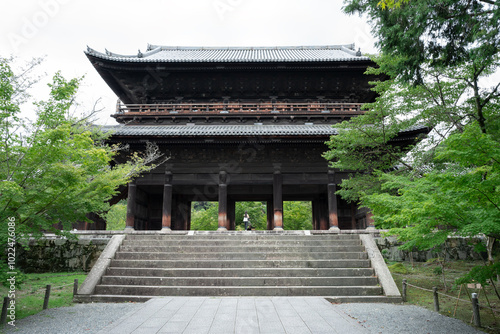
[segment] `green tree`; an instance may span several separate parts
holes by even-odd
[[[285,230],[313,230],[312,221],[312,211],[311,202],[295,201],[285,201],[283,204],[283,222]]]
[[[127,205],[126,200],[122,200],[117,203],[111,206],[108,212],[104,216],[106,223],[106,230],[121,230],[125,229],[126,223],[126,219]]]
[[[154,149],[149,149],[150,155],[133,154],[126,164],[118,164],[112,160],[121,148],[108,146],[103,142],[108,136],[87,122],[88,118],[76,119],[71,117],[70,113],[81,79],[66,80],[59,72],[54,75],[50,84],[50,93],[47,100],[36,102],[36,119],[31,122],[20,117],[21,108],[29,96],[29,88],[33,82],[26,71],[18,76],[12,69],[10,59],[0,59],[0,180],[0,221],[5,225],[9,217],[16,220],[16,231],[18,236],[29,234],[40,236],[43,231],[61,233],[54,225],[62,224],[64,230],[70,230],[73,223],[80,221],[87,221],[86,214],[90,212],[101,214],[109,210],[108,201],[116,194],[119,186],[127,183],[133,177],[150,168],[145,165],[160,157]],[[28,69],[35,67],[37,63],[32,63]],[[1,235],[5,236],[6,229],[2,229]]]
[[[203,202],[203,205],[196,204],[192,206],[195,208],[192,212],[191,217],[191,230],[207,231],[212,230],[218,230],[218,202]]]
[[[235,210],[236,212],[236,221],[235,219],[236,228],[239,229],[244,230],[245,224],[244,226],[243,217],[246,210],[250,218],[250,223],[254,229],[259,230],[267,230],[266,202],[237,202]]]
[[[347,1],[346,12],[368,14],[383,55],[374,58],[378,67],[367,72],[386,76],[388,80],[374,83],[374,89],[379,95],[375,102],[366,105],[367,113],[339,125],[339,135],[332,137],[329,143],[331,150],[324,154],[334,168],[352,171],[352,177],[342,182],[339,194],[348,200],[358,202],[372,210],[377,226],[388,229],[406,243],[404,248],[428,249],[445,243],[449,234],[469,236],[485,233],[491,241],[500,236],[500,118],[499,83],[493,75],[499,64],[499,3],[489,1],[434,1],[412,0],[388,10],[381,8],[378,1],[364,0]],[[399,147],[397,136],[423,125],[431,130],[428,136],[409,147]],[[476,276],[494,277],[498,269],[491,256],[489,265],[474,271]]]

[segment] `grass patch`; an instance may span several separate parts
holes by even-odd
[[[451,261],[446,263],[444,273],[447,289],[444,288],[443,275],[440,270],[441,266],[437,263],[433,262],[423,263],[415,262],[413,266],[408,263],[393,263],[388,266],[396,283],[402,292],[402,280],[406,279],[409,284],[424,288],[430,290],[434,287],[437,287],[439,292],[455,297],[459,297],[464,300],[470,301],[470,294],[474,292],[479,294],[479,301],[481,306],[488,306],[487,299],[489,299],[491,307],[495,309],[500,309],[500,301],[491,286],[485,286],[484,289],[462,287],[454,285],[456,279],[466,273],[473,267],[482,264],[481,262],[465,261]],[[444,315],[459,319],[472,326],[472,308],[471,303],[459,301],[457,305],[457,300],[439,294],[440,313]],[[407,303],[423,307],[434,311],[433,297],[433,293],[409,286],[407,287]],[[482,327],[481,330],[491,333],[500,333],[500,313],[493,315],[491,310],[487,309],[481,308],[480,313]]]
[[[46,287],[49,283],[51,286],[51,292],[49,302],[49,308],[69,306],[73,305],[73,284],[75,279],[78,279],[80,286],[87,275],[87,273],[73,272],[71,273],[54,273],[32,274],[24,274],[24,282],[19,286],[17,286],[16,297],[16,320],[24,318],[37,313],[43,309],[43,305]],[[0,295],[2,298],[8,295],[8,288],[0,284]],[[63,287],[63,285],[69,285]]]

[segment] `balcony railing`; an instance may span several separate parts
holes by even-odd
[[[223,114],[320,114],[347,114],[354,115],[362,113],[361,107],[362,103],[323,103],[319,102],[307,103],[266,102],[256,103],[238,103],[234,102],[224,103],[188,103],[166,104],[130,104],[126,105],[118,101],[116,111],[118,115],[130,115],[135,114],[148,115],[191,114],[208,115]]]

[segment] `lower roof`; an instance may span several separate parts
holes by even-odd
[[[255,124],[251,125],[143,125],[127,125],[105,126],[101,129],[106,132],[112,132],[113,136],[142,136],[146,137],[151,136],[174,137],[223,137],[246,136],[328,136],[337,134],[337,131],[330,125],[306,125],[302,124],[296,125],[266,125]]]

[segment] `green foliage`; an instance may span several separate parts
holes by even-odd
[[[284,202],[284,227],[288,230],[312,230],[312,214],[310,202]],[[235,220],[236,230],[244,230],[244,226],[243,217],[246,210],[250,218],[251,226],[257,230],[267,230],[267,214],[265,202],[236,202],[235,211]],[[218,203],[214,202],[194,202],[191,218],[191,230],[216,230],[218,226]]]
[[[11,269],[6,261],[2,261],[1,263],[0,261],[0,281],[2,285],[8,288],[10,287],[10,282],[6,280],[12,277],[13,276],[9,273],[15,272],[15,283],[16,289],[20,287],[23,283],[26,277],[26,275],[18,268]]]
[[[490,237],[499,238],[500,231],[500,83],[491,76],[499,68],[500,32],[500,3],[476,0],[440,0],[436,1],[414,0],[407,1],[347,0],[345,12],[367,14],[372,23],[382,55],[374,58],[378,66],[368,70],[367,74],[385,74],[388,80],[372,83],[379,96],[374,102],[365,105],[367,113],[338,125],[338,135],[332,137],[328,144],[331,150],[325,154],[332,167],[352,172],[352,177],[343,181],[338,194],[350,201],[359,202],[373,212],[376,226],[387,229],[405,243],[402,249],[428,249],[445,244],[449,234],[469,236],[483,233]],[[416,140],[413,146],[401,147],[397,137],[419,126],[426,126],[430,131],[427,137]]]
[[[218,202],[204,202],[206,203],[205,207],[201,207],[197,210],[192,211],[191,218],[191,230],[205,231],[208,230],[217,230],[218,226]]]
[[[121,201],[110,207],[109,211],[105,214],[106,226],[106,230],[121,230],[125,229],[126,224],[126,220],[127,206],[126,200],[121,200]]]
[[[483,285],[487,285],[492,282],[493,279],[500,275],[500,261],[490,265],[480,266],[476,266],[471,269],[468,273],[456,280],[456,285],[477,282]]]
[[[34,274],[26,274],[22,276],[24,280],[23,284],[16,289],[16,320],[18,320],[42,312],[46,285],[50,284],[52,287],[49,302],[49,308],[65,307],[73,305],[73,285],[74,279],[78,279],[80,286],[86,277],[85,273],[73,272],[75,273],[56,273]],[[5,296],[8,294],[8,287],[0,286],[0,295]],[[16,281],[20,278],[19,273],[16,277]]]
[[[312,221],[312,213],[311,202],[289,201],[285,201],[283,204],[283,221],[284,229],[289,230],[313,230]]]
[[[8,60],[0,58],[0,126],[2,130],[0,136],[0,221],[4,227],[8,217],[14,217],[16,222],[16,232],[18,237],[29,234],[40,236],[43,231],[62,233],[53,224],[61,224],[64,230],[70,230],[73,223],[80,221],[87,221],[86,214],[90,212],[103,213],[109,209],[108,201],[116,194],[119,186],[127,183],[132,177],[149,168],[144,163],[149,160],[139,154],[133,155],[128,163],[111,165],[113,158],[120,148],[108,146],[102,143],[106,137],[99,129],[81,120],[70,118],[70,110],[81,79],[66,80],[60,73],[55,73],[49,86],[51,90],[47,100],[36,102],[36,119],[31,123],[20,118],[21,105],[31,84],[29,77],[15,75]],[[6,228],[2,228],[0,235],[5,238]]]
[[[419,82],[423,80],[423,71],[429,63],[432,67],[455,66],[467,63],[478,68],[486,66],[497,55],[500,48],[500,4],[496,1],[474,0],[410,0],[345,0],[345,12],[351,14],[356,13],[367,14],[373,26],[372,32],[378,39],[378,45],[382,52],[397,59],[396,68],[406,81]],[[386,7],[393,8],[387,11]]]
[[[393,264],[387,267],[393,273],[403,274],[407,274],[408,272],[407,268],[405,267],[403,263],[398,262],[398,263]]]
[[[266,202],[237,202],[235,210],[236,214],[235,219],[236,229],[244,230],[245,224],[244,226],[243,218],[245,211],[248,212],[250,223],[252,227],[257,230],[267,230]]]

